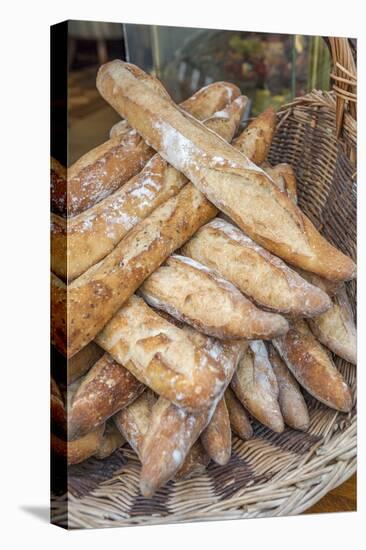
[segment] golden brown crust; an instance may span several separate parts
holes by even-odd
[[[109,195],[137,174],[155,153],[131,127],[128,131],[114,133],[110,139],[87,153],[72,165],[67,172],[67,208],[69,216],[74,216],[89,208]],[[238,88],[227,83],[214,83],[185,102],[181,106],[197,118],[207,118],[240,94]],[[155,78],[134,67],[131,71],[135,77],[154,93],[164,97],[166,101],[172,102],[163,85]]]
[[[354,262],[331,245],[320,235],[312,224],[291,201],[286,195],[278,190],[265,173],[242,154],[197,121],[160,96],[155,94],[130,74],[128,64],[116,60],[101,66],[97,78],[97,86],[102,96],[143,135],[146,140],[171,164],[186,175],[208,199],[229,216],[250,236],[261,245],[295,265],[334,280],[346,280],[355,277],[356,271]]]
[[[345,412],[350,412],[352,405],[352,398],[350,390],[341,374],[337,369],[330,357],[320,343],[316,340],[305,321],[299,320],[292,324],[288,333],[284,336],[273,340],[273,344],[288,367],[299,383],[311,394],[320,401],[330,407]]]
[[[126,369],[120,364],[115,361],[108,354],[104,354],[95,364],[81,381],[78,389],[70,405],[68,412],[68,439],[71,440],[79,438],[103,423],[121,409],[131,403],[144,389],[143,385]]]
[[[214,217],[216,210],[191,184],[187,184],[178,194],[159,207],[129,232],[126,236],[104,260],[92,267],[68,286],[68,357],[72,356],[93,339],[96,335],[141,284],[175,249],[180,247],[199,227]]]
[[[247,440],[251,438],[253,434],[253,430],[248,416],[241,402],[239,401],[229,386],[225,393],[225,400],[227,407],[229,415],[230,424],[233,432],[239,437],[244,440]]]
[[[156,392],[179,406],[184,406],[194,410],[210,406],[220,393],[227,378],[226,369],[213,357],[206,350],[194,345],[184,331],[168,322],[155,312],[140,298],[133,295],[98,335],[96,340],[98,344],[111,354],[114,359],[122,364],[137,378]]]
[[[201,442],[198,439],[192,446],[185,459],[181,468],[177,472],[174,477],[175,480],[189,479],[196,476],[203,474],[206,468],[210,461],[210,457],[205,450]]]
[[[94,455],[96,459],[102,460],[108,457],[118,449],[124,445],[125,439],[116,427],[112,421],[107,421],[106,426],[101,443]]]
[[[357,334],[352,309],[344,285],[334,296],[332,300],[332,307],[322,315],[309,319],[309,325],[312,331],[319,341],[340,357],[349,362],[355,365],[357,364]]]
[[[66,458],[69,465],[81,463],[82,462],[96,453],[102,443],[105,426],[101,425],[93,431],[74,441],[65,441],[53,433],[51,433],[51,448],[53,453],[62,458]]]
[[[275,334],[284,334],[288,329],[288,322],[282,317],[272,313],[267,313],[257,308],[246,298],[239,291],[236,287],[202,264],[184,256],[173,255],[145,281],[138,291],[150,305],[163,310],[182,321],[186,322],[205,334],[222,339],[243,339],[262,338],[269,339]]]
[[[297,204],[297,186],[296,177],[293,169],[291,165],[286,163],[282,163],[272,166],[267,163],[263,163],[261,167],[271,178],[279,189],[283,192],[285,192],[295,205]]]
[[[67,221],[56,215],[51,215],[51,268],[54,273],[65,280],[71,281],[109,254],[131,228],[149,215],[153,210],[178,193],[188,181],[183,175],[172,167],[158,155],[154,155],[139,174],[134,177],[113,194],[92,207]],[[241,96],[205,122],[206,126],[214,130],[226,139],[231,140],[237,128],[241,118],[246,99]]]
[[[129,405],[117,413],[113,418],[115,424],[117,428],[137,454],[139,456],[141,456],[144,438],[148,430],[152,409],[157,399],[156,395],[151,390],[147,388],[138,398]]]
[[[231,431],[229,415],[224,396],[218,403],[209,423],[200,436],[202,444],[210,458],[220,465],[225,465],[230,460],[231,452]]]
[[[76,380],[88,372],[93,365],[101,358],[104,352],[94,341],[92,341],[75,355],[67,361],[67,383],[72,384]]]
[[[254,242],[239,229],[221,218],[217,218],[201,228],[182,248],[182,253],[207,266],[232,283],[244,294],[260,306],[272,311],[280,312],[292,317],[316,315],[323,312],[330,307],[331,303],[326,293],[301,278],[295,271],[291,269],[282,261]]]
[[[140,488],[143,496],[150,496],[176,474],[183,464],[189,451],[210,419],[210,415],[207,409],[197,413],[190,413],[183,409],[177,407],[168,401],[160,397],[152,409],[148,430],[144,439],[141,455],[142,467],[140,477]]]
[[[277,433],[284,431],[284,425],[282,416],[278,402],[278,384],[269,361],[267,351],[264,342],[260,341],[249,341],[248,350],[240,362],[231,382],[231,386],[236,396],[248,411],[260,422]]]
[[[253,162],[258,165],[261,165],[267,157],[276,127],[277,118],[274,108],[270,107],[252,121],[236,140],[234,141],[233,146],[244,154]]]
[[[308,429],[310,421],[307,407],[303,396],[296,380],[278,354],[272,345],[269,345],[269,358],[278,383],[279,393],[278,400],[285,423],[292,428],[305,431]]]

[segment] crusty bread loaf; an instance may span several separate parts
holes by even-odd
[[[329,297],[320,289],[308,283],[282,261],[254,242],[239,229],[221,218],[217,218],[201,228],[181,249],[184,254],[211,268],[236,286],[249,298],[259,305],[273,311],[281,312],[293,317],[316,315],[328,309],[331,305]]]
[[[261,341],[250,341],[246,354],[240,362],[231,382],[231,386],[237,397],[254,418],[266,426],[276,432],[282,432],[284,429],[284,424],[278,401],[278,385],[269,360],[265,344]]]
[[[222,391],[227,378],[225,370],[219,363],[204,350],[192,344],[185,332],[167,321],[156,313],[137,296],[132,296],[97,336],[96,341],[104,349],[110,353],[115,360],[122,364],[138,379],[156,392],[179,406],[183,406],[194,410],[210,406]]]
[[[215,134],[160,95],[155,93],[134,76],[134,67],[118,60],[103,65],[98,71],[97,86],[101,94],[144,138],[155,149],[178,170],[182,172],[213,203],[228,215],[254,240],[290,263],[316,273],[332,280],[347,280],[356,276],[356,270],[353,261],[328,243],[317,231],[313,225],[290,200],[286,195],[278,190],[269,177],[246,157]]]
[[[192,446],[186,457],[186,458],[181,467],[175,474],[174,479],[178,481],[184,479],[189,479],[193,477],[201,475],[205,472],[206,468],[210,461],[210,458],[199,439]]]
[[[241,402],[239,401],[229,386],[225,393],[225,401],[227,406],[231,428],[234,433],[240,438],[244,440],[247,440],[251,438],[253,434],[253,430],[248,416]]]
[[[130,131],[131,128],[126,120],[122,119],[113,125],[110,130],[109,134],[109,138],[113,138],[124,134],[129,131]]]
[[[189,98],[180,104],[180,108],[188,113],[195,118],[202,121],[207,119],[213,115],[213,113],[221,111],[229,104],[236,100],[241,94],[240,89],[232,83],[223,81],[217,81],[202,88],[195,93]]]
[[[153,406],[156,402],[156,396],[151,390],[147,389],[144,393],[131,404],[115,415],[113,419],[117,428],[135,451],[140,458],[141,456],[144,439],[148,431]],[[175,479],[185,479],[203,472],[210,459],[198,440],[197,440],[188,453],[180,469],[176,472]],[[163,448],[161,455],[163,457]]]
[[[233,145],[240,151],[250,160],[256,164],[261,165],[267,157],[272,141],[276,126],[276,114],[272,107],[270,107],[254,119],[234,142]]]
[[[187,241],[198,228],[212,218],[217,211],[192,184],[187,184],[178,194],[159,207],[129,232],[126,236],[104,260],[92,267],[68,286],[68,357],[72,356],[93,339],[96,335],[141,284],[173,251]]]
[[[286,424],[294,429],[306,431],[308,429],[310,421],[307,407],[303,396],[296,380],[278,354],[272,345],[269,345],[269,358],[277,380],[279,391],[278,400],[283,418]]]
[[[350,390],[345,381],[342,375],[335,366],[330,356],[322,346],[315,338],[309,328],[306,322],[301,319],[293,323],[286,335],[273,340],[273,344],[288,367],[299,383],[311,394],[320,401],[330,407],[345,412],[350,412],[352,405],[352,398]]]
[[[275,334],[284,334],[288,329],[288,323],[284,318],[278,315],[261,311],[242,295],[236,287],[203,265],[189,258],[183,256],[173,255],[145,281],[138,291],[150,305],[165,311],[181,320],[186,322],[205,334],[224,339],[262,338],[269,339]]]
[[[77,391],[73,398],[68,411],[68,440],[76,439],[89,432],[112,416],[139,396],[144,387],[131,373],[120,364],[115,361],[106,353],[100,358],[81,381]]]
[[[59,163],[55,158],[51,157],[50,176],[50,189],[51,207],[51,211],[56,213],[62,216],[65,216],[67,211],[67,204],[66,200],[67,188],[67,172],[66,168]]]
[[[209,457],[215,462],[220,465],[225,465],[230,460],[231,452],[231,431],[229,415],[224,396],[218,403],[209,423],[200,436],[202,443]]]
[[[282,163],[272,166],[268,163],[263,163],[261,167],[271,178],[277,186],[283,193],[284,191],[296,206],[297,202],[297,186],[296,177],[293,169],[291,165],[286,163]]]
[[[148,430],[144,439],[141,455],[142,467],[140,477],[140,488],[143,495],[149,497],[160,487],[173,478],[183,464],[189,451],[209,421],[212,413],[207,408],[197,413],[190,413],[184,409],[177,407],[165,399],[160,397],[154,405],[152,409]]]
[[[88,372],[91,368],[102,356],[105,352],[93,341],[92,341],[75,355],[67,361],[67,383],[72,384],[76,380]]]
[[[213,358],[217,358],[225,372],[225,382],[222,386],[221,391],[210,407],[191,414],[186,409],[182,409],[160,398],[152,410],[150,424],[144,442],[142,457],[143,467],[141,475],[141,486],[144,494],[149,495],[168,480],[172,478],[181,466],[193,444],[211,419],[217,404],[230,381],[234,371],[247,346],[247,342],[220,342],[199,333],[187,325],[183,329],[190,341]],[[216,456],[219,456],[217,445],[215,449]]]
[[[114,193],[92,207],[67,221],[56,215],[51,215],[51,268],[54,273],[65,280],[71,281],[109,254],[131,228],[149,215],[153,210],[178,193],[188,180],[157,154],[146,165],[142,171]],[[226,139],[231,140],[240,122],[247,99],[240,95],[237,99],[204,123],[209,127],[213,129]]]
[[[148,429],[153,405],[156,403],[157,397],[148,387],[137,399],[114,415],[113,419],[116,426],[119,431],[124,437],[136,453],[140,456],[142,451],[143,441]]]
[[[332,307],[324,313],[309,320],[309,325],[312,331],[319,341],[340,357],[353,364],[357,364],[357,334],[352,310],[344,284],[334,296],[332,300]]]
[[[96,453],[102,444],[105,425],[100,425],[93,431],[74,441],[67,441],[59,437],[53,433],[51,433],[51,451],[57,456],[66,459],[68,465],[79,464]]]
[[[343,283],[339,282],[331,281],[315,274],[301,269],[296,267],[296,271],[297,271],[301,277],[313,285],[319,288],[325,292],[330,296],[334,296],[338,291],[341,287]]]
[[[75,215],[89,208],[113,192],[139,172],[155,152],[147,145],[134,129],[130,129],[124,132],[117,132],[107,141],[85,154],[67,170],[67,209],[69,217]],[[201,92],[199,92],[188,101],[184,102],[183,107],[188,110],[192,116],[206,118],[210,116],[216,111],[221,109],[239,95],[240,91],[236,86],[226,83],[214,83]],[[167,102],[172,100],[158,80],[135,67],[133,75],[155,94],[164,97]]]
[[[106,424],[106,426],[101,443],[94,455],[95,458],[102,460],[109,456],[118,449],[122,447],[126,441],[114,424],[112,420],[109,420]]]

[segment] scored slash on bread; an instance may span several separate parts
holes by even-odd
[[[330,407],[343,412],[349,412],[352,407],[352,398],[350,390],[345,381],[342,375],[337,369],[328,353],[316,339],[310,330],[305,320],[299,320],[292,323],[287,334],[273,340],[274,346],[292,373],[303,388],[304,388],[319,401]]]
[[[199,331],[212,336],[224,339],[245,339],[262,338],[269,339],[275,334],[284,334],[288,329],[288,322],[282,317],[272,313],[267,313],[257,308],[233,285],[202,264],[184,256],[173,255],[147,279],[140,288],[139,292],[150,305],[163,310],[175,317],[190,324]]]
[[[104,99],[140,133],[148,143],[204,193],[208,199],[229,216],[254,240],[290,263],[334,280],[347,280],[355,277],[356,271],[354,262],[326,241],[318,232],[310,221],[291,201],[284,193],[280,192],[266,174],[246,157],[200,123],[187,115],[172,103],[150,89],[139,79],[134,76],[134,66],[115,59],[99,68],[97,79],[97,87]]]
[[[53,176],[52,204],[56,204],[56,213],[63,215],[74,216],[89,208],[109,195],[139,172],[150,158],[155,154],[154,150],[147,145],[134,129],[130,128],[125,131],[114,132],[110,139],[85,154],[71,166],[67,169],[67,188],[61,177],[57,179]],[[224,82],[220,83],[214,83],[199,91],[191,98],[180,105],[193,116],[202,120],[210,116],[216,111],[223,109],[228,102],[233,100],[240,94],[240,90],[234,85]],[[165,89],[157,79],[135,68],[134,72],[136,77],[141,78],[146,86],[154,93],[162,96],[168,101],[172,101]]]
[[[153,210],[178,193],[188,181],[183,174],[178,172],[156,153],[146,164],[140,173],[135,176],[114,193],[85,211],[67,220],[51,213],[51,269],[58,276],[70,282],[110,253],[132,227],[148,216]],[[203,123],[226,139],[231,140],[240,122],[247,100],[245,96],[240,96],[222,110]]]
[[[220,394],[227,380],[227,372],[215,358],[200,347],[194,345],[185,332],[167,321],[155,312],[140,298],[133,295],[97,336],[96,341],[104,349],[110,353],[115,360],[125,366],[136,378],[156,392],[179,406],[183,406],[193,410],[209,407]]]
[[[244,294],[258,305],[267,309],[296,317],[310,316],[322,313],[330,307],[331,302],[327,294],[302,278],[281,260],[254,242],[237,227],[220,218],[215,219],[199,229],[196,233],[182,248],[182,253],[199,262],[209,267],[232,283]]]
[[[284,424],[278,400],[279,391],[277,381],[268,357],[267,349],[263,341],[250,341],[248,348],[244,356],[239,363],[237,369],[232,378],[231,386],[236,396],[250,413],[254,417],[260,422],[272,430],[279,433],[284,430]]]

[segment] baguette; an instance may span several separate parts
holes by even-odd
[[[225,393],[225,400],[228,410],[230,423],[232,430],[237,436],[243,440],[247,440],[251,438],[253,434],[253,430],[250,421],[246,412],[243,406],[240,401],[239,401],[229,386]]]
[[[313,225],[291,201],[285,194],[280,192],[266,174],[246,157],[173,104],[151,90],[139,79],[134,76],[134,67],[117,59],[104,65],[98,70],[97,87],[101,94],[144,138],[164,158],[185,175],[214,204],[232,219],[254,240],[291,264],[308,270],[332,280],[347,280],[355,277],[356,271],[354,262],[327,242],[317,231]]]
[[[55,158],[51,157],[50,174],[51,178],[50,183],[51,211],[59,214],[62,216],[66,216],[66,211],[67,203],[66,205],[67,183],[67,171],[65,167],[58,162]]]
[[[222,387],[226,382],[226,374],[225,370],[218,361],[210,356],[207,352],[192,344],[185,332],[170,323],[157,314],[137,296],[132,296],[98,335],[96,341],[104,349],[118,362],[124,365],[136,378],[159,394],[176,404],[192,410],[208,407],[222,391]]]
[[[92,207],[67,221],[56,215],[51,215],[51,269],[58,276],[69,281],[73,280],[110,253],[113,249],[132,227],[148,216],[153,210],[178,193],[188,181],[183,175],[172,167],[157,154],[146,165],[142,171],[114,193]],[[247,98],[240,96],[225,109],[217,113],[206,121],[205,125],[214,130],[226,139],[231,140],[240,122]]]
[[[71,384],[75,381],[87,373],[91,368],[102,356],[104,352],[96,343],[92,341],[75,355],[67,361],[67,383]]]
[[[355,365],[357,362],[357,333],[354,321],[352,309],[344,285],[334,296],[332,302],[332,307],[320,316],[309,319],[309,325],[316,338],[334,353],[345,360]]]
[[[182,249],[182,253],[199,262],[206,265],[231,282],[244,294],[258,305],[272,311],[280,312],[293,317],[316,315],[325,311],[330,307],[331,303],[328,295],[318,288],[308,283],[282,261],[254,242],[236,227],[222,219],[216,218],[198,231]]]
[[[67,207],[69,216],[74,216],[89,208],[116,190],[139,172],[155,152],[147,145],[133,128],[126,131],[114,133],[112,138],[85,154],[68,169],[67,176]],[[228,101],[236,98],[241,91],[235,86],[228,83],[216,83],[209,86],[184,103],[182,107],[188,109],[192,116],[206,118],[224,107]],[[155,94],[164,97],[166,101],[171,102],[169,95],[159,81],[135,67],[134,72],[136,78],[141,79],[145,86]]]
[[[199,227],[214,217],[217,211],[191,184],[187,184],[178,194],[159,207],[148,217],[131,230],[128,234],[104,260],[92,267],[68,286],[68,337],[67,356],[71,357],[92,340],[124,303],[153,271],[177,248],[190,238]]]
[[[142,467],[140,477],[140,489],[142,494],[147,497],[152,496],[157,489],[173,478],[182,466],[189,451],[198,438],[203,429],[207,426],[210,419],[210,413],[208,409],[195,413],[190,413],[183,409],[177,407],[165,399],[160,397],[154,405],[152,409],[148,430],[144,439],[141,455]]]
[[[102,460],[106,458],[112,454],[118,449],[124,445],[125,441],[124,437],[122,435],[111,420],[106,423],[106,426],[101,443],[94,455],[96,459]]]
[[[343,412],[349,412],[352,407],[352,398],[350,390],[340,372],[339,372],[328,354],[319,342],[314,337],[305,321],[299,320],[292,324],[288,333],[284,336],[273,340],[274,346],[292,373],[300,384],[304,388],[319,401],[330,407]]]
[[[295,429],[305,431],[308,429],[310,421],[307,407],[303,396],[296,380],[278,354],[272,345],[269,345],[269,358],[278,383],[279,393],[278,399],[282,415],[286,424]]]
[[[218,403],[209,423],[200,436],[201,441],[209,457],[215,462],[220,465],[226,465],[230,459],[231,453],[231,431],[229,415],[224,396]]]
[[[296,270],[300,276],[311,284],[319,288],[324,292],[325,292],[331,297],[335,295],[342,286],[343,283],[339,282],[330,281],[313,273],[303,270],[297,267]]]
[[[57,456],[67,460],[67,464],[71,465],[80,463],[92,456],[96,453],[102,444],[105,427],[104,425],[100,425],[96,429],[80,438],[73,441],[67,441],[59,437],[55,434],[51,432],[51,451]]]
[[[114,421],[117,428],[126,439],[138,456],[141,457],[143,442],[148,430],[151,417],[152,408],[156,400],[156,396],[151,390],[147,389],[143,394],[130,405],[122,410],[114,416]],[[175,479],[186,479],[195,475],[202,473],[209,462],[209,458],[199,441],[196,441],[188,453],[180,469],[176,472]]]
[[[156,270],[140,287],[139,292],[150,305],[163,310],[175,317],[186,322],[205,334],[223,339],[240,339],[263,338],[268,339],[275,334],[284,334],[288,329],[288,323],[284,318],[278,315],[261,311],[242,295],[236,287],[201,264],[184,256],[172,255],[165,264]]]
[[[297,186],[296,177],[292,166],[286,163],[282,163],[272,166],[265,162],[262,166],[263,170],[268,174],[276,185],[281,191],[286,193],[287,195],[296,206],[297,203]]]
[[[252,121],[236,140],[233,143],[234,147],[244,154],[247,158],[256,164],[261,165],[267,157],[276,127],[277,118],[274,108],[270,107]]]
[[[108,354],[104,354],[95,364],[81,381],[77,391],[73,398],[68,411],[68,439],[71,440],[79,438],[103,423],[121,409],[131,403],[143,391],[144,387],[128,370],[114,360]]]
[[[114,415],[113,420],[117,428],[139,457],[141,456],[144,438],[147,432],[150,420],[152,408],[157,401],[157,397],[148,387],[138,398],[129,405]]]
[[[232,377],[234,371],[247,346],[247,342],[233,343],[225,343],[216,341],[195,331],[187,326],[185,331],[190,340],[213,357],[217,357],[226,373],[226,378],[220,393],[210,407],[192,413],[173,404],[162,398],[157,401],[152,410],[149,426],[144,441],[141,458],[143,466],[141,473],[140,486],[142,493],[146,496],[150,496],[161,486],[174,476],[185,460],[189,451],[211,419],[216,407]],[[210,443],[216,457],[220,456],[218,452],[218,446],[213,447],[211,436]],[[215,441],[224,443],[225,440],[221,439]]]
[[[250,413],[254,417],[260,422],[275,432],[279,433],[284,430],[284,426],[283,419],[278,402],[279,391],[277,381],[272,369],[264,342],[260,341],[251,341],[247,351],[240,363],[232,379],[231,386],[238,399]]]
[[[109,138],[113,138],[122,135],[131,130],[131,128],[126,120],[122,119],[111,127],[109,134]]]

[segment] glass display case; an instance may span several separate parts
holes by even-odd
[[[238,85],[244,94],[250,98],[252,106],[252,114],[256,115],[270,104],[277,108],[295,96],[302,95],[314,88],[329,89],[330,62],[328,49],[321,37],[267,33],[156,26],[124,24],[124,31],[127,59],[154,74],[165,84],[175,101],[180,102],[199,88],[217,80],[228,80]]]

